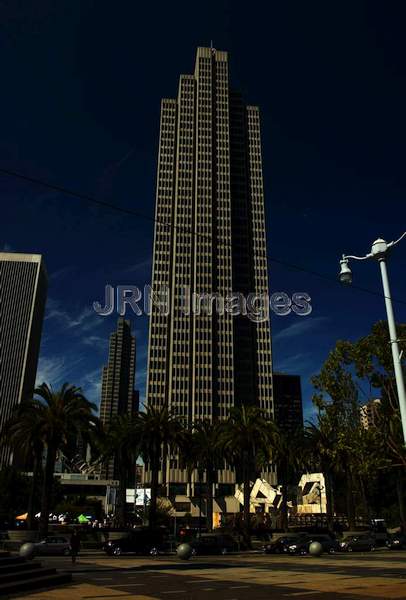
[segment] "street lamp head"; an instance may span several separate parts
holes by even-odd
[[[340,267],[341,267],[339,275],[339,279],[341,283],[346,284],[348,285],[352,283],[352,272],[348,264],[348,258],[344,258],[340,260]]]

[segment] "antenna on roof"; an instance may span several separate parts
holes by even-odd
[[[215,48],[213,46],[213,40],[211,40],[210,45],[210,47],[213,54],[215,52]]]

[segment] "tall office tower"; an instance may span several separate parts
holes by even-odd
[[[247,317],[233,317],[229,311],[223,314],[203,309],[197,314],[185,299],[187,290],[198,295],[218,294],[225,297],[233,292],[263,294],[268,295],[268,281],[259,112],[257,107],[244,105],[240,95],[229,90],[228,53],[210,48],[198,48],[194,75],[180,75],[178,99],[162,99],[161,110],[152,286],[155,291],[163,287],[170,290],[171,308],[168,314],[153,305],[150,319],[147,393],[148,404],[156,406],[165,405],[191,423],[199,419],[225,419],[234,405],[257,404],[271,419],[272,415],[271,344],[269,319],[256,322]],[[181,469],[176,457],[172,457],[163,471],[162,480],[184,491],[188,474]],[[233,471],[226,468],[219,475],[219,484],[230,490],[235,480]],[[271,470],[267,475],[274,480]]]
[[[7,253],[1,252],[0,257],[0,429],[12,415],[13,409],[23,400],[30,397],[34,389],[47,291],[47,278],[43,260],[41,255],[31,254]],[[10,463],[12,459],[11,450],[4,447],[0,452],[0,464],[4,465]]]
[[[275,422],[280,429],[287,434],[293,434],[303,428],[303,411],[302,402],[301,381],[300,376],[274,372],[273,375],[273,390],[274,410]]]
[[[110,335],[108,365],[103,367],[100,412],[100,418],[104,427],[108,428],[114,418],[120,415],[132,415],[138,411],[138,393],[134,389],[136,346],[135,338],[132,334],[130,322],[119,317],[116,331]],[[101,469],[102,476],[106,479],[118,479],[118,474],[114,459],[111,459],[109,463]]]

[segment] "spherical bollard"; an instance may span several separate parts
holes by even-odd
[[[315,541],[311,543],[309,547],[309,553],[313,556],[319,556],[323,553],[323,549],[321,544],[319,542]]]
[[[33,559],[34,557],[35,552],[35,548],[34,544],[30,542],[25,542],[20,548],[19,553],[20,557],[24,558],[28,560]]]
[[[189,544],[185,543],[181,543],[177,548],[177,554],[178,558],[185,560],[189,560],[191,557],[193,552],[192,548]]]

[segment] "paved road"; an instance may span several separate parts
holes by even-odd
[[[31,600],[98,600],[119,598],[141,600],[226,600],[297,599],[316,600],[355,599],[362,600],[379,598],[390,599],[406,599],[406,553],[381,551],[372,553],[315,557],[299,557],[248,555],[196,558],[186,562],[170,557],[149,558],[133,557],[108,558],[100,554],[82,556],[76,566],[72,567],[67,558],[52,558],[46,560],[47,564],[74,572],[73,584],[59,589],[23,595]]]

